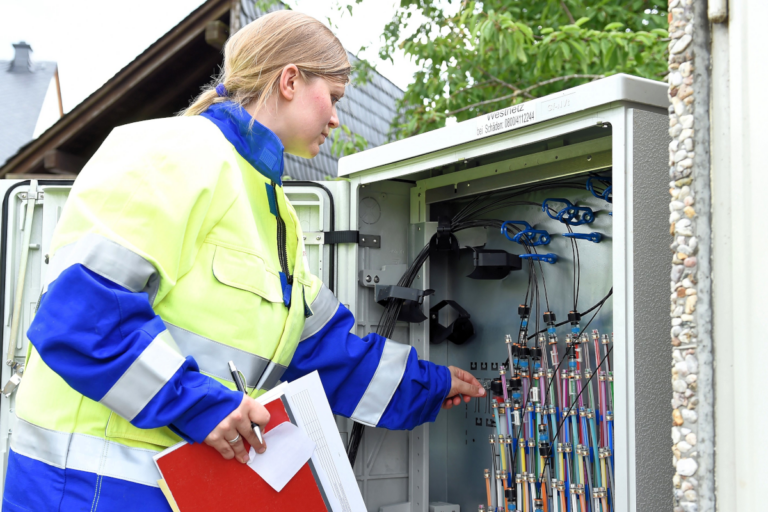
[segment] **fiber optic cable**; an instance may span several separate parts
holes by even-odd
[[[561,503],[558,490],[558,483],[556,479],[552,484],[553,496],[553,508],[554,512],[559,512],[560,510],[560,503]]]
[[[485,469],[484,474],[486,486],[486,490],[487,500],[488,509],[491,510],[492,506],[491,490],[490,481],[490,471],[489,469]]]
[[[493,413],[495,418],[497,435],[498,438],[501,442],[504,438],[501,432],[501,425],[498,408],[498,403],[494,401],[492,404]],[[506,472],[506,458],[500,442],[499,449],[501,459],[501,463],[502,471]]]
[[[497,503],[500,509],[502,503],[505,503],[503,488],[503,478],[498,473],[496,476]]]

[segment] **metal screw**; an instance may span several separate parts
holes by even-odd
[[[380,280],[378,276],[374,276],[374,281],[375,283],[379,283]]]
[[[587,159],[589,161],[593,160],[592,159],[592,157],[590,154]]]
[[[26,193],[22,193],[21,195],[20,193],[20,199],[25,200],[27,199],[27,195]]]
[[[361,241],[364,242],[367,240],[364,238],[362,238]]]
[[[367,275],[365,279],[366,282],[371,282],[372,279],[370,275]]]
[[[373,243],[377,243],[377,239],[374,238],[373,241]]]
[[[321,240],[321,237],[320,236],[316,236],[316,240],[319,241]]]

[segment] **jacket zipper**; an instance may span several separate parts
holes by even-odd
[[[278,254],[281,267],[289,285],[293,285],[293,277],[289,272],[287,254],[287,244],[286,225],[280,214],[279,203],[275,183],[271,182],[275,196],[275,204],[277,223],[277,234]]]

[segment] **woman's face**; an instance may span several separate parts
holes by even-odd
[[[337,102],[345,95],[345,84],[327,80],[321,77],[313,78],[306,81],[297,76],[294,101],[286,102],[281,109],[284,116],[284,137],[281,137],[287,153],[306,158],[312,158],[318,154],[322,145],[330,135],[330,131],[339,126],[339,122],[336,109]]]

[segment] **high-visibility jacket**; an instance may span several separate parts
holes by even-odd
[[[54,233],[44,293],[28,335],[33,347],[16,399],[17,420],[12,434],[3,510],[142,510],[170,510],[157,485],[159,477],[152,456],[182,439],[199,443],[242,401],[228,375],[227,362],[232,359],[245,378],[254,397],[281,380],[291,380],[318,369],[333,411],[369,425],[405,430],[434,419],[451,385],[448,369],[418,359],[413,348],[372,334],[361,339],[353,333],[354,317],[306,267],[300,224],[281,187],[283,147],[279,139],[232,102],[213,106],[200,116],[154,120],[116,128],[79,175]]]

